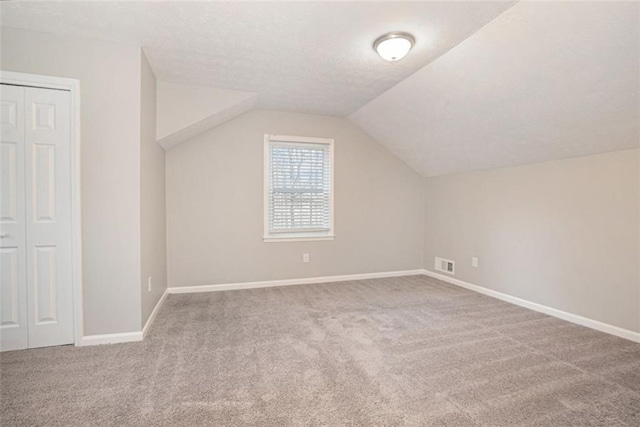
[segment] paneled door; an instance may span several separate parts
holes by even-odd
[[[28,347],[26,260],[26,233],[25,162],[24,95],[24,87],[0,85],[1,108],[0,123],[0,276],[0,346],[3,351]]]
[[[2,350],[69,344],[73,342],[73,302],[71,256],[71,168],[70,145],[70,92],[61,90],[2,85],[2,199],[2,240],[2,277],[0,338]]]

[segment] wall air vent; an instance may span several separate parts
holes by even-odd
[[[439,257],[435,257],[434,267],[436,271],[444,272],[450,274],[455,274],[455,262],[451,260],[444,259]]]

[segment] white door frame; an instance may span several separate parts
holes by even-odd
[[[66,90],[70,92],[71,106],[70,116],[71,120],[70,127],[71,177],[71,249],[74,335],[74,346],[81,346],[83,334],[83,293],[82,270],[82,241],[81,218],[81,192],[80,121],[80,80],[74,79],[4,71],[0,71],[0,83],[23,86],[51,89]]]

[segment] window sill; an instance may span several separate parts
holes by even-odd
[[[267,243],[284,242],[293,242],[316,241],[327,241],[334,240],[334,234],[326,235],[318,235],[300,234],[296,235],[292,234],[286,234],[281,236],[272,235],[263,237],[263,242]]]

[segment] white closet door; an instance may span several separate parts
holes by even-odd
[[[70,152],[70,95],[69,91],[34,88],[25,89],[25,125],[26,221],[28,320],[28,348],[67,344],[73,343],[73,303],[71,257],[71,175]]]
[[[26,265],[25,166],[24,97],[25,89],[18,86],[0,85],[1,108],[0,127],[0,273],[0,351],[26,348],[28,343]]]

